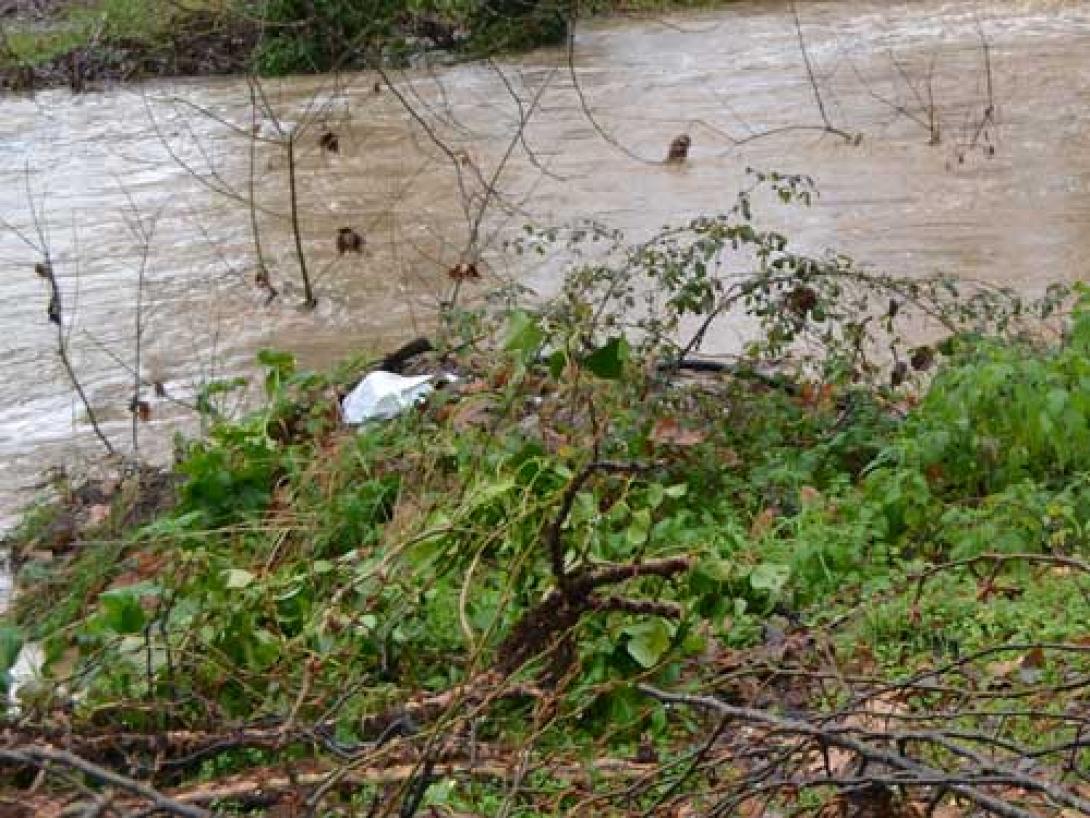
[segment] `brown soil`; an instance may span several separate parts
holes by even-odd
[[[131,530],[152,520],[169,510],[176,502],[179,478],[166,470],[142,465],[138,470],[125,476],[90,479],[73,487],[61,486],[58,496],[51,507],[52,513],[48,523],[30,538],[21,540],[17,536],[6,539],[3,544],[11,551],[17,564],[31,558],[49,555],[50,559],[75,554],[87,539]]]

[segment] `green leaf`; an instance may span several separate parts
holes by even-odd
[[[466,494],[464,505],[466,512],[471,512],[489,504],[511,491],[516,485],[513,478],[506,477],[475,484]]]
[[[543,342],[545,335],[539,324],[537,317],[523,310],[516,310],[510,317],[508,333],[504,346],[507,351],[520,353],[525,359],[535,354]]]
[[[664,620],[658,618],[627,626],[622,630],[629,638],[626,644],[626,649],[635,661],[645,668],[651,668],[659,661],[669,648],[672,635],[671,629]]]
[[[148,524],[140,529],[140,535],[149,539],[176,536],[198,527],[207,522],[205,512],[201,509],[170,517],[165,517]]]
[[[555,380],[560,378],[564,371],[568,362],[568,358],[565,352],[558,350],[551,355],[549,359],[550,376]]]
[[[11,683],[10,670],[17,662],[24,643],[22,632],[18,628],[5,624],[0,626],[0,692],[7,694]]]
[[[103,622],[108,628],[121,635],[141,633],[147,621],[147,619],[137,595],[131,588],[122,588],[102,593],[99,597],[103,610]]]
[[[675,499],[685,496],[688,490],[688,484],[680,483],[665,488],[664,492],[666,496]]]
[[[647,500],[648,506],[652,509],[657,509],[662,503],[665,497],[665,492],[663,486],[658,483],[653,483],[648,486],[647,493]]]
[[[278,391],[284,382],[294,374],[296,368],[296,364],[294,356],[286,352],[265,348],[257,352],[257,358],[260,364],[266,368],[265,387],[267,395],[271,397]]]
[[[709,557],[700,561],[696,567],[693,573],[709,580],[715,583],[723,583],[729,581],[733,574],[733,566],[729,561],[716,557]]]
[[[626,533],[629,544],[636,546],[642,545],[647,541],[649,532],[651,527],[651,515],[650,510],[645,507],[634,512]]]
[[[615,337],[583,359],[583,365],[596,376],[604,379],[617,380],[622,376],[625,362],[628,358],[629,348],[627,341],[622,337]]]
[[[754,590],[767,592],[772,595],[777,595],[786,584],[790,576],[790,566],[776,563],[762,563],[753,569],[749,577],[749,583]]]

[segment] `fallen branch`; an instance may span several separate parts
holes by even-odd
[[[1023,790],[1043,793],[1054,802],[1090,815],[1090,802],[1068,792],[1053,784],[1010,770],[963,747],[956,747],[956,754],[978,763],[978,769],[951,773],[909,757],[902,750],[907,742],[920,740],[920,736],[877,733],[850,729],[837,725],[821,726],[799,719],[778,716],[764,710],[727,704],[714,696],[672,693],[644,684],[637,684],[637,690],[667,704],[682,704],[715,712],[726,718],[766,726],[778,733],[798,736],[812,740],[826,757],[830,747],[848,751],[856,756],[863,768],[872,765],[908,774],[895,779],[900,786],[937,787],[957,795],[979,807],[1003,818],[1032,818],[1037,814],[984,791],[977,786],[976,773],[987,778],[984,783],[993,784],[999,782]],[[837,777],[829,776],[827,783],[831,786],[838,786]],[[876,738],[883,739],[883,747],[874,742]],[[947,741],[947,749],[953,749]]]
[[[30,745],[25,747],[0,750],[0,762],[23,766],[33,766],[47,772],[50,765],[59,765],[78,771],[100,783],[109,785],[131,793],[149,801],[160,811],[186,818],[209,818],[210,813],[203,809],[172,798],[145,784],[102,767],[67,751],[41,745]]]

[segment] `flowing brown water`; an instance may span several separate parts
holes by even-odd
[[[64,289],[69,348],[107,432],[122,452],[131,446],[128,415],[137,287],[144,254],[134,219],[153,231],[145,268],[143,373],[187,401],[208,378],[245,370],[256,349],[267,344],[295,351],[307,364],[320,364],[356,349],[384,350],[424,327],[447,286],[442,272],[464,251],[480,210],[482,182],[493,179],[521,121],[512,91],[533,115],[498,176],[476,236],[487,243],[488,279],[516,279],[546,293],[558,275],[554,265],[533,266],[499,250],[503,234],[528,222],[552,226],[591,216],[638,239],[664,224],[729,206],[748,166],[810,174],[823,194],[813,208],[769,213],[806,250],[838,249],[871,266],[909,275],[943,271],[1036,292],[1049,281],[1079,278],[1090,241],[1090,6],[1076,2],[844,2],[800,3],[802,31],[830,124],[863,139],[857,146],[808,126],[823,124],[787,4],[738,3],[715,13],[588,24],[578,30],[574,59],[582,100],[573,85],[564,51],[543,51],[509,62],[397,73],[392,80],[429,130],[391,92],[374,93],[374,76],[291,79],[266,86],[271,104],[288,124],[313,121],[298,150],[299,200],[307,262],[317,279],[319,308],[303,312],[288,218],[287,154],[267,121],[256,154],[255,189],[263,251],[281,297],[269,307],[251,282],[255,268],[248,199],[250,91],[242,79],[163,83],[75,97],[61,91],[0,100],[0,217],[37,240],[27,198],[33,199]],[[55,357],[56,331],[46,318],[46,288],[31,270],[37,256],[13,231],[0,229],[0,328],[0,510],[10,513],[48,466],[95,452],[95,442]],[[163,457],[171,430],[193,422],[190,412],[151,397],[156,421],[142,430],[141,451]],[[658,166],[670,138],[684,130],[693,136],[691,160],[681,169]],[[342,225],[358,228],[369,242],[364,255],[337,256],[333,236]],[[316,142],[324,124],[339,134],[339,153],[323,152]],[[737,344],[738,329],[722,326],[712,346]],[[995,127],[980,128],[992,103]]]

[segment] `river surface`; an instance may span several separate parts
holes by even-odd
[[[283,129],[303,128],[295,154],[300,232],[320,305],[304,311],[290,223],[287,149],[268,112],[256,124],[262,140],[250,150],[254,122],[249,85],[241,78],[162,82],[79,96],[60,91],[0,99],[0,367],[0,516],[13,514],[52,464],[88,462],[99,450],[56,357],[57,328],[47,320],[48,288],[32,269],[45,242],[62,288],[67,345],[106,433],[120,451],[132,450],[130,415],[138,293],[142,304],[141,373],[184,403],[209,379],[247,371],[256,349],[268,345],[294,351],[306,365],[321,365],[354,350],[385,350],[425,329],[449,286],[445,272],[477,237],[486,281],[465,290],[516,280],[546,295],[557,284],[558,265],[503,252],[501,240],[527,223],[548,227],[592,217],[639,240],[663,225],[729,206],[749,167],[813,175],[822,194],[812,208],[772,209],[765,222],[783,227],[805,250],[839,250],[876,269],[913,276],[944,272],[1039,293],[1049,281],[1078,279],[1090,244],[1090,3],[1037,0],[978,2],[799,2],[800,25],[815,82],[810,80],[788,4],[739,2],[716,12],[582,23],[574,40],[574,84],[566,50],[544,50],[503,62],[396,72],[379,92],[374,74],[268,82],[263,94]],[[153,420],[140,428],[140,450],[149,457],[166,457],[173,429],[194,430],[193,413],[145,388]],[[271,305],[252,279],[257,268],[249,201],[254,201],[263,256],[280,295]],[[670,138],[684,131],[692,136],[690,160],[682,169],[660,165]],[[363,254],[337,254],[335,235],[350,226],[367,238]],[[821,131],[815,84],[831,126],[862,138],[858,145]],[[736,347],[741,329],[720,325],[709,348]],[[326,127],[338,136],[336,154],[317,144]]]

